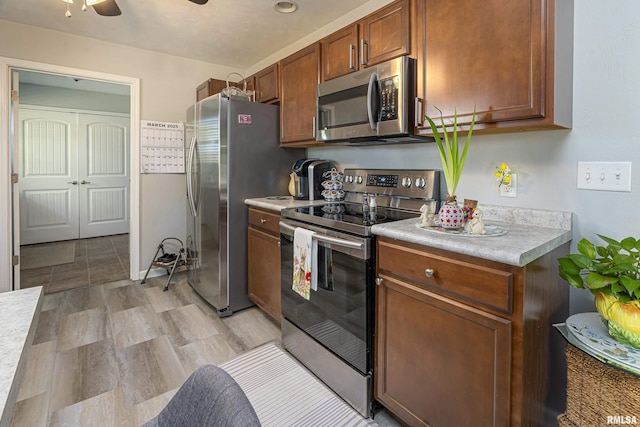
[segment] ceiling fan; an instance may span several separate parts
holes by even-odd
[[[86,12],[87,6],[93,6],[96,13],[102,16],[118,16],[122,13],[115,0],[83,0],[82,10]],[[71,4],[75,1],[71,0],[61,0],[67,3],[67,10],[65,14],[66,17],[71,17],[71,13],[69,9],[69,4]],[[207,0],[188,0],[199,5],[204,5],[209,1]]]

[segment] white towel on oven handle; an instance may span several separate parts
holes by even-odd
[[[316,232],[300,227],[296,227],[294,234],[294,238],[293,242],[294,248],[294,258],[297,256],[301,263],[300,268],[304,273],[304,277],[308,282],[312,290],[317,291],[317,241],[314,237]]]

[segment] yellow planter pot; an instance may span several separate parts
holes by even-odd
[[[613,338],[624,344],[632,346],[636,348],[640,348],[640,301],[634,300],[624,303],[619,301],[615,296],[607,295],[602,292],[597,292],[595,299],[595,304],[598,311],[607,322],[609,333]]]

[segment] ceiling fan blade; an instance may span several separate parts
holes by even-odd
[[[105,16],[118,16],[122,13],[115,0],[106,0],[99,3],[93,5],[94,10],[100,15]]]
[[[190,0],[190,1],[199,5],[203,5],[207,3],[209,1],[207,0]]]

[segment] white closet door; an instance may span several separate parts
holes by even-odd
[[[123,117],[88,114],[79,114],[78,123],[78,172],[80,237],[83,238],[125,233],[129,233],[129,122],[129,118]]]
[[[21,108],[19,113],[20,133],[20,222],[21,244],[28,244],[73,239],[78,238],[79,223],[78,208],[78,185],[73,183],[77,176],[76,146],[77,136],[77,114],[53,111],[31,110]]]

